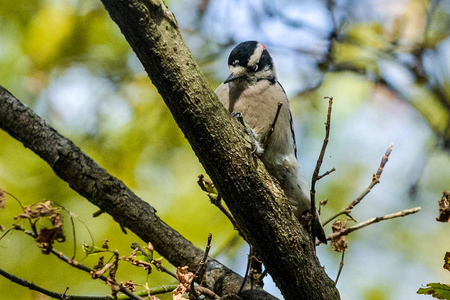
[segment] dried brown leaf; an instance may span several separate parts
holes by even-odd
[[[326,200],[320,201],[320,206],[324,206],[328,203],[328,199],[324,199]]]
[[[138,248],[135,248],[128,258],[127,259],[131,261],[134,261],[135,258],[138,250]]]
[[[332,238],[331,244],[332,250],[336,251],[337,252],[344,252],[347,250],[347,246],[346,239],[344,235],[341,236],[336,238]],[[341,220],[338,220],[333,223],[332,228],[333,233],[339,232],[344,230],[346,228],[347,224],[347,220],[345,220],[343,224]]]
[[[147,246],[143,249],[145,249],[149,250],[151,252],[155,251],[154,250],[154,248],[151,242],[148,242]]]
[[[158,271],[162,271],[163,269],[162,262],[162,258],[157,259],[153,260],[153,262]]]
[[[52,223],[52,225],[56,228],[61,228],[63,224],[63,222],[62,215],[59,213],[53,213],[49,218],[49,219]]]
[[[152,270],[152,266],[150,262],[143,261],[139,260],[135,260],[131,263],[136,266],[141,267],[145,270]]]
[[[93,266],[94,271],[95,270],[98,270],[104,267],[104,258],[103,256],[99,258],[97,265]]]
[[[446,252],[445,256],[444,257],[444,264],[443,268],[449,271],[450,271],[450,252]]]
[[[51,216],[56,213],[55,212],[54,208],[52,206],[52,202],[49,200],[45,202],[39,202],[29,206],[24,207],[24,213],[17,216],[13,219],[24,218],[33,219],[43,217],[47,217]]]
[[[124,284],[121,281],[121,283],[124,287],[128,289],[132,292],[136,292],[136,288],[132,280],[130,280]]]
[[[450,202],[449,204],[450,198],[450,192],[449,190],[445,190],[442,197],[439,201],[439,214],[438,218],[436,218],[437,221],[442,222],[450,222]]]
[[[50,229],[44,228],[42,229],[36,239],[36,240],[39,244],[39,247],[43,249],[42,252],[45,254],[49,254],[52,248],[53,243],[55,240],[59,242],[64,242],[65,240],[65,236],[63,231],[61,227],[57,227],[53,228],[48,228]]]
[[[91,274],[92,278],[95,279],[101,277],[104,273],[112,268],[115,264],[114,262],[110,262],[105,265],[99,270]]]
[[[177,277],[179,281],[179,283],[176,289],[172,292],[173,294],[173,300],[176,300],[185,299],[183,296],[186,292],[190,286],[194,278],[194,274],[188,271],[188,266],[183,266],[185,267],[178,267],[177,270]]]
[[[104,242],[101,247],[104,249],[109,250],[108,242],[109,242],[105,237]]]

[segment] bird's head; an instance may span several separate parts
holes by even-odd
[[[230,72],[230,76],[223,82],[225,83],[244,80],[248,82],[256,82],[260,80],[268,80],[272,82],[276,82],[276,76],[273,61],[266,48],[263,44],[256,41],[246,41],[237,45],[231,52],[228,59],[228,64]]]

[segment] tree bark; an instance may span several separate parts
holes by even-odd
[[[241,126],[231,120],[230,116],[218,101],[183,40],[174,16],[160,0],[102,0],[112,19],[116,22],[163,98],[203,166],[217,186],[227,205],[241,227],[247,239],[261,256],[266,267],[286,299],[339,299],[339,294],[333,282],[326,274],[315,256],[314,246],[310,241],[308,233],[299,225],[288,206],[283,192],[266,171],[261,161],[253,156],[252,147]]]

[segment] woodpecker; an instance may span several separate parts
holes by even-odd
[[[280,185],[284,191],[298,219],[311,209],[310,194],[305,175],[297,160],[297,149],[293,127],[292,117],[287,96],[281,84],[278,82],[273,61],[266,48],[263,44],[256,41],[247,41],[239,44],[231,51],[228,60],[230,75],[215,91],[220,101],[229,112],[238,117],[247,128],[255,144],[255,152],[261,159],[269,173],[279,181]],[[312,229],[319,241],[326,243],[326,237],[317,212],[312,224]]]

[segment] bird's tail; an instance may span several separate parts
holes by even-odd
[[[322,243],[327,244],[327,240],[326,235],[323,228],[322,224],[318,215],[318,213],[316,213],[316,217],[314,219],[312,223],[312,230],[317,239]]]

